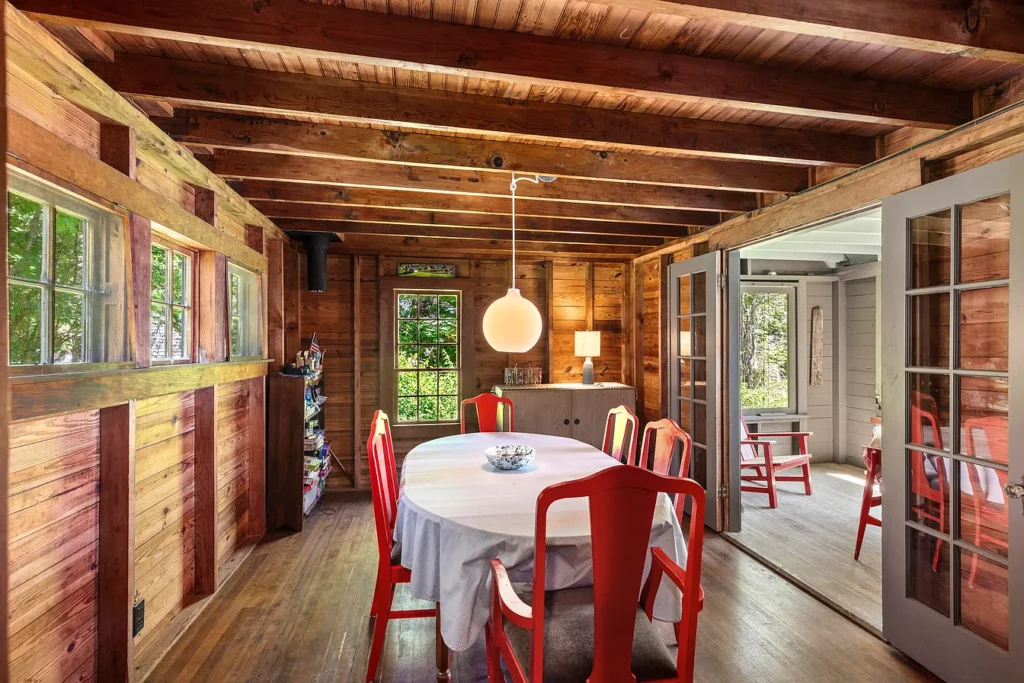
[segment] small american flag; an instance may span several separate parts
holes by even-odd
[[[310,351],[313,355],[320,352],[320,348],[317,341],[316,333],[314,332],[311,339],[310,346]]]

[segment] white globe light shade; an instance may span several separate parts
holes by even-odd
[[[510,288],[505,296],[493,302],[486,311],[483,318],[483,332],[486,340],[495,351],[508,353],[525,353],[536,345],[542,332],[542,318],[535,304],[522,297],[518,288]]]

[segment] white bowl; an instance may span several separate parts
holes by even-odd
[[[535,455],[535,449],[527,445],[515,444],[492,446],[484,451],[489,463],[496,468],[502,470],[516,470],[524,468],[531,463]]]

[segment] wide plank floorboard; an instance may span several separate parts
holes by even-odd
[[[368,614],[376,565],[376,543],[369,497],[361,494],[327,494],[322,505],[334,513],[314,512],[302,534],[274,535],[260,544],[147,680],[161,683],[216,682],[354,682],[363,680],[371,635]],[[707,538],[704,567],[705,609],[700,621],[695,678],[702,683],[865,681],[936,681],[877,639],[789,583],[723,539],[712,535]],[[428,683],[434,679],[434,620],[425,619],[391,622],[378,679],[388,683]],[[482,642],[465,652],[453,654],[452,679],[459,683],[475,683],[487,681]],[[422,604],[407,595],[402,587],[399,600],[404,605]],[[663,624],[666,642],[673,642],[672,630]]]
[[[728,535],[759,557],[831,602],[880,635],[882,626],[881,530],[873,525],[867,527],[859,561],[853,559],[864,481],[864,469],[842,464],[824,463],[812,465],[813,496],[804,495],[802,482],[779,483],[779,507],[773,510],[769,507],[767,494],[743,492],[742,532]],[[881,507],[872,508],[872,515],[880,517]]]

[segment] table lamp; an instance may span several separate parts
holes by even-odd
[[[599,356],[601,351],[600,342],[600,331],[575,331],[575,356],[580,357],[585,357],[583,368],[583,378],[582,382],[585,386],[594,384],[594,369],[592,357]]]

